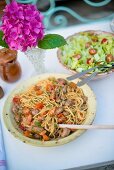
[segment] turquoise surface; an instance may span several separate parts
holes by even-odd
[[[56,6],[56,0],[49,0],[49,8],[47,9],[43,12],[42,13],[44,16],[44,23],[46,28],[49,29],[53,29],[57,27],[58,28],[64,27],[68,25],[68,19],[64,13],[64,12],[67,13],[73,17],[81,22],[85,23],[87,22],[96,21],[94,20],[100,21],[104,20],[111,19],[113,18],[114,14],[113,12],[107,16],[95,19],[91,19],[83,16],[76,11],[73,10],[68,7],[62,6]],[[87,5],[97,8],[95,7],[99,8],[103,6],[109,5],[108,4],[112,1],[110,0],[103,0],[99,2],[94,2],[91,0],[82,0],[86,3],[84,4]],[[28,3],[37,4],[35,3],[40,2],[40,0],[17,0],[17,2],[24,3]],[[10,0],[6,0],[7,3],[10,3]],[[53,21],[55,24],[52,23],[52,19],[53,17]]]
[[[16,0],[17,2],[22,3],[29,3],[36,4],[37,2],[37,0]],[[10,0],[6,0],[6,3],[10,3]]]

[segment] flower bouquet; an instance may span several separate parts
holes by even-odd
[[[27,53],[28,54],[29,54],[29,59],[32,53],[30,55],[30,51],[34,48],[33,53],[35,50],[35,53],[36,59],[34,59],[34,55],[33,54],[31,59],[32,59],[39,62],[39,58],[40,59],[40,63],[43,59],[41,61],[42,51],[45,49],[51,49],[65,45],[66,43],[65,39],[60,35],[56,34],[49,34],[45,35],[45,29],[43,23],[43,17],[39,10],[37,9],[36,5],[28,4],[22,4],[18,3],[14,0],[9,4],[7,5],[6,6],[4,10],[4,14],[2,18],[2,24],[0,28],[0,46],[4,47],[9,48],[12,50],[19,50]],[[41,63],[35,66],[37,67],[35,68],[39,69],[38,67],[42,65]],[[36,55],[37,52],[38,55]]]

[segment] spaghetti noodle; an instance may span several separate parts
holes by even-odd
[[[88,106],[87,103],[88,99],[87,98],[84,94],[81,88],[78,87],[75,83],[66,81],[65,79],[60,79],[62,78],[57,79],[53,77],[49,78],[44,80],[39,81],[36,85],[32,86],[26,90],[26,91],[16,95],[13,99],[12,111],[14,115],[14,117],[19,127],[22,131],[24,135],[28,137],[45,141],[66,137],[67,136],[74,132],[73,130],[69,129],[60,129],[57,124],[82,124],[86,118]]]

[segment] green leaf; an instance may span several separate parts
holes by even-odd
[[[66,44],[66,41],[63,36],[56,34],[48,34],[46,35],[45,35],[43,39],[38,42],[38,47],[44,49],[52,49],[58,47],[60,47]]]
[[[2,31],[0,31],[0,46],[8,48],[8,46],[4,40],[3,39],[3,35],[4,35]]]

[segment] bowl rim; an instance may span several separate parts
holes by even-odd
[[[109,32],[100,30],[87,30],[85,31],[81,31],[73,34],[67,37],[66,40],[68,40],[68,39],[73,37],[74,36],[84,32],[87,32],[99,34],[108,34],[114,36],[114,33]],[[61,51],[60,47],[57,51],[57,57],[59,61],[59,62],[61,65],[72,73],[76,73],[75,74],[80,72],[74,70],[70,68],[62,62],[61,57]],[[100,78],[110,74],[113,72],[114,72],[114,69],[111,69],[110,71],[102,73],[97,73],[97,78]],[[86,73],[85,76],[86,77],[90,76],[90,73]]]
[[[42,141],[26,137],[22,134],[19,132],[18,128],[17,128],[13,126],[11,121],[12,121],[10,116],[12,115],[11,108],[11,102],[14,95],[20,92],[22,92],[22,88],[24,92],[26,88],[35,84],[40,80],[46,79],[46,78],[50,77],[65,78],[70,75],[66,74],[59,74],[51,73],[49,74],[41,74],[41,75],[30,78],[20,83],[16,87],[10,94],[6,100],[4,105],[3,112],[3,120],[5,124],[6,129],[15,137],[21,141],[25,143],[33,145],[39,147],[49,147],[62,145],[67,143],[75,139],[85,132],[87,130],[78,130],[70,135],[66,137],[61,139],[57,139],[50,141]],[[92,124],[93,121],[96,115],[96,98],[94,93],[91,88],[87,85],[85,84],[82,88],[84,92],[85,95],[89,94],[87,95],[89,102],[93,103],[93,107],[91,106],[90,112],[88,117],[86,117],[84,124]],[[73,81],[76,82],[81,81],[78,79],[76,80]],[[89,106],[90,108],[90,105]]]

